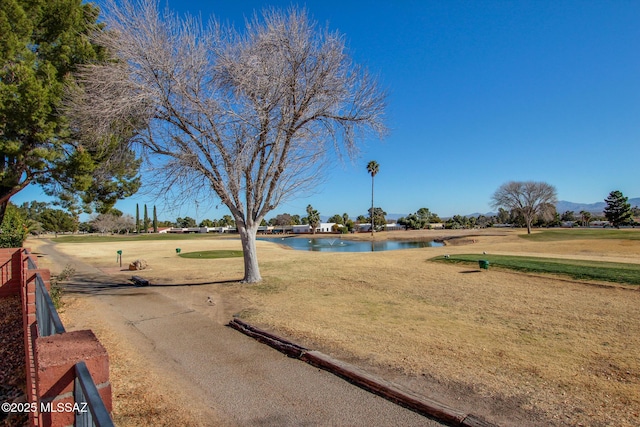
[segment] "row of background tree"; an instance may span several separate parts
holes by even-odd
[[[139,206],[136,206],[136,217],[113,208],[107,213],[95,215],[88,221],[84,222],[79,221],[77,216],[63,209],[55,208],[49,203],[33,201],[18,206],[10,205],[3,229],[16,228],[30,234],[75,232],[93,233],[114,233],[118,234],[156,232],[161,228],[172,227],[184,228],[195,227],[235,227],[235,223],[231,215],[225,215],[219,219],[205,219],[199,222],[189,216],[179,217],[174,221],[158,220],[155,205],[150,217],[148,213],[147,205],[143,205],[143,213],[141,218]],[[507,210],[500,207],[495,215],[481,215],[473,216],[455,215],[449,218],[442,219],[427,208],[422,208],[407,216],[395,220],[387,220],[385,211],[377,206],[374,210],[374,217],[377,230],[382,230],[390,223],[396,223],[408,229],[421,229],[430,228],[432,224],[438,224],[447,229],[483,228],[506,224],[517,227],[526,227],[526,220],[517,209]],[[555,212],[547,219],[540,215],[533,223],[534,227],[578,226],[587,227],[594,221],[609,221],[614,225],[640,225],[637,221],[640,216],[640,208],[625,205],[626,199],[619,191],[613,191],[607,199],[607,208],[609,213],[596,214],[584,210],[580,212],[568,211],[561,213]],[[315,229],[320,221],[320,213],[310,205],[307,208],[307,216],[283,213],[262,222],[262,226],[286,226],[311,224]],[[327,222],[343,225],[334,229],[346,233],[359,229],[358,224],[371,224],[371,208],[367,216],[361,215],[353,219],[346,213],[334,215],[328,218]],[[22,224],[17,227],[8,227],[8,222]]]
[[[7,215],[3,224],[2,230],[14,230],[28,234],[57,233],[71,233],[75,232],[90,233],[114,233],[118,234],[135,233],[157,233],[160,229],[169,227],[184,228],[209,227],[235,227],[235,222],[231,215],[225,215],[218,219],[205,219],[199,222],[190,216],[179,217],[174,221],[157,219],[157,208],[153,205],[153,215],[149,217],[147,205],[143,205],[143,214],[141,218],[139,205],[136,205],[136,215],[126,214],[117,209],[113,208],[106,213],[93,215],[89,220],[84,222],[80,221],[77,213],[54,207],[51,203],[32,201],[18,206],[10,203],[7,210]],[[292,215],[287,213],[279,214],[271,219],[262,221],[262,226],[280,226],[308,224],[315,226],[320,224],[320,214],[310,204],[307,208],[308,216]],[[350,231],[356,228],[358,223],[370,223],[370,218],[361,215],[354,221],[346,213],[342,215],[335,215],[329,218],[329,222],[345,225],[344,229]],[[386,224],[385,213],[381,208],[375,208],[376,224]]]

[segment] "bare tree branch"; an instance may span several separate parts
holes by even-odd
[[[547,219],[555,212],[555,205],[557,201],[556,189],[552,185],[542,182],[531,182],[533,181],[521,182],[511,181],[500,186],[492,196],[492,206],[496,208],[502,207],[517,212],[523,216],[527,225],[527,230],[530,235],[531,231],[531,226],[534,220],[539,216]]]
[[[72,91],[67,104],[76,126],[90,135],[110,134],[125,126],[139,129],[136,142],[164,178],[165,186],[196,186],[217,196],[230,210],[238,226],[245,252],[245,281],[260,281],[253,239],[261,220],[282,201],[311,188],[321,178],[325,166],[337,158],[355,155],[359,141],[368,136],[382,137],[386,131],[383,121],[385,94],[367,71],[353,63],[346,52],[343,35],[320,28],[302,10],[292,8],[286,12],[270,9],[248,21],[242,32],[212,20],[207,28],[194,18],[180,19],[167,11],[160,13],[157,0],[109,0],[105,20],[108,31],[99,40],[119,61],[83,67],[79,79],[85,91]]]

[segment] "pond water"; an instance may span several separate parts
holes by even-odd
[[[284,238],[264,238],[260,237],[256,240],[268,241],[289,246],[294,249],[299,250],[326,252],[367,252],[419,248],[444,246],[438,242],[384,241],[355,241],[346,239],[334,238],[294,238],[290,237]]]

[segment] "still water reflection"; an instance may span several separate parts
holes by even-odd
[[[264,238],[260,237],[258,240],[268,241],[286,245],[297,250],[301,250],[327,252],[361,252],[384,251],[415,248],[434,247],[443,246],[442,243],[432,241],[428,242],[392,241],[358,241],[336,238],[295,238],[291,237],[281,238]]]

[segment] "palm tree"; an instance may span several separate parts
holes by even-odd
[[[375,175],[379,172],[379,165],[374,159],[367,164],[367,171],[371,174],[372,180],[372,195],[371,212],[370,217],[371,215],[371,234],[373,238],[374,230],[374,179]]]

